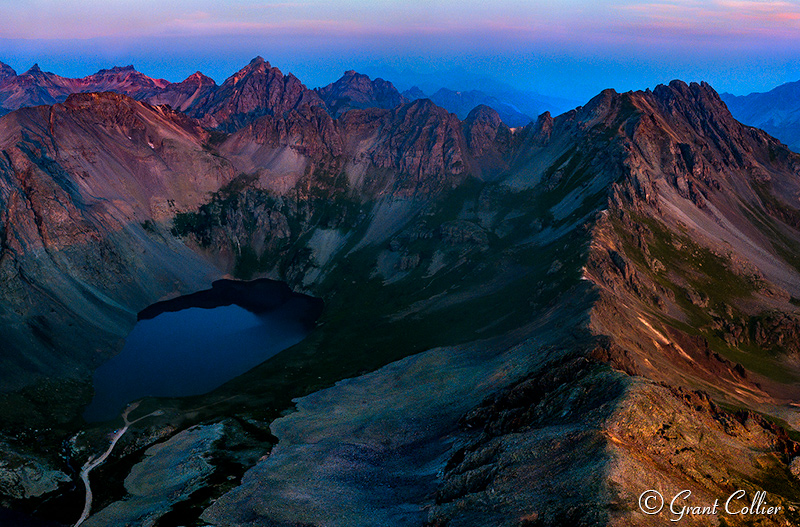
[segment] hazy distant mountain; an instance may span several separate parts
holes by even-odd
[[[457,115],[461,120],[466,119],[472,110],[481,105],[489,107],[495,110],[506,125],[510,127],[524,126],[530,123],[535,117],[523,113],[511,104],[502,101],[497,98],[478,90],[456,91],[445,88],[441,88],[430,96],[431,101]],[[413,98],[420,98],[421,90],[417,89]],[[407,93],[411,94],[410,89]]]
[[[793,150],[800,152],[800,81],[783,84],[767,92],[750,94],[745,96],[736,96],[726,93],[720,95],[734,117],[745,124],[761,128],[786,144]]]
[[[418,86],[414,86],[409,89],[402,92],[403,96],[410,100],[414,100],[428,97]]]
[[[389,109],[410,101],[394,87],[391,82],[379,78],[372,80],[366,75],[351,70],[344,73],[342,78],[327,86],[314,89],[325,103],[332,116],[336,119],[350,109],[357,108],[368,108],[373,107]]]
[[[501,85],[494,87],[494,91],[476,89],[462,90],[455,90],[447,88],[440,88],[429,96],[419,87],[415,86],[403,92],[403,96],[411,100],[429,97],[438,105],[458,115],[460,119],[465,119],[471,110],[480,105],[486,105],[497,111],[505,124],[511,127],[517,127],[526,125],[545,112],[558,115],[580,105],[577,101],[555,98],[518,90]]]

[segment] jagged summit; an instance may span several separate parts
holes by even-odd
[[[285,75],[260,57],[256,57],[246,66],[224,81],[220,86],[197,101],[188,112],[191,116],[198,118],[205,126],[231,132],[265,115],[274,115],[283,116],[292,110],[299,109],[304,106],[320,106],[324,105],[315,92],[307,88],[292,73]]]
[[[380,78],[373,80],[368,76],[349,69],[340,79],[329,85],[315,90],[325,104],[329,112],[334,118],[338,118],[349,110],[357,108],[381,108],[390,109],[407,102],[406,98],[402,96],[392,83]]]
[[[133,71],[137,71],[133,65],[128,65],[126,66],[114,66],[108,69],[101,69],[97,72],[98,74],[109,73],[115,73]]]

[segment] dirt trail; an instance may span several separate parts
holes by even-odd
[[[85,505],[81,516],[73,527],[78,527],[89,517],[91,510],[93,496],[89,480],[89,472],[103,463],[109,456],[120,439],[126,432],[131,425],[141,420],[151,416],[161,415],[163,413],[160,409],[132,421],[128,421],[128,415],[139,406],[139,402],[133,402],[122,412],[122,417],[124,421],[124,426],[118,430],[112,437],[109,447],[103,454],[96,458],[90,458],[84,465],[81,470],[80,476],[85,486],[86,492]]]

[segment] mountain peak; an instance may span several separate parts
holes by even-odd
[[[253,72],[264,72],[272,70],[276,70],[279,71],[278,68],[274,68],[268,61],[264,60],[261,56],[258,56],[253,59],[243,68],[233,75],[233,78],[241,78],[246,75]]]
[[[426,97],[425,93],[417,86],[413,86],[401,94],[409,100],[421,99]]]
[[[663,85],[656,86],[652,93],[655,98],[663,104],[669,104],[674,106],[680,102],[694,102],[710,111],[715,112],[720,111],[728,114],[728,110],[719,94],[707,82],[692,82],[689,84],[679,80],[673,80],[667,86]]]
[[[192,109],[191,116],[200,119],[204,126],[225,131],[233,131],[266,115],[283,116],[292,110],[307,105],[323,105],[316,93],[306,87],[291,73],[284,75],[281,71],[259,56],[255,58],[246,66],[225,80],[217,90],[200,100]]]
[[[270,63],[260,56],[256,56],[256,57],[252,59],[249,63],[249,65],[254,66],[258,66],[264,64],[267,68],[271,68],[271,67]]]
[[[37,74],[42,73],[42,71],[39,66],[38,63],[36,63],[28,69],[24,74],[25,75]]]
[[[472,109],[465,120],[466,123],[480,122],[484,122],[496,127],[500,125],[502,121],[498,112],[489,106],[482,104],[480,104]]]
[[[8,65],[0,61],[0,80],[3,80],[7,78],[16,76],[16,71]]]
[[[184,82],[195,84],[206,85],[216,85],[216,82],[211,78],[199,71],[198,70],[183,81]]]
[[[354,70],[347,70],[340,79],[330,85],[315,90],[324,102],[329,112],[336,119],[350,109],[359,108],[369,108],[374,107],[388,109],[393,108],[408,101],[390,82],[379,78],[371,80],[369,76],[359,73]]]

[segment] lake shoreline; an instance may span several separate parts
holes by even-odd
[[[223,279],[212,282],[212,288],[152,304],[138,313],[138,321],[153,319],[164,312],[175,312],[194,307],[208,309],[232,305],[236,305],[256,314],[267,313],[290,302],[296,306],[303,322],[313,324],[321,315],[325,305],[321,299],[293,291],[286,283],[269,279],[260,279],[245,281]]]

